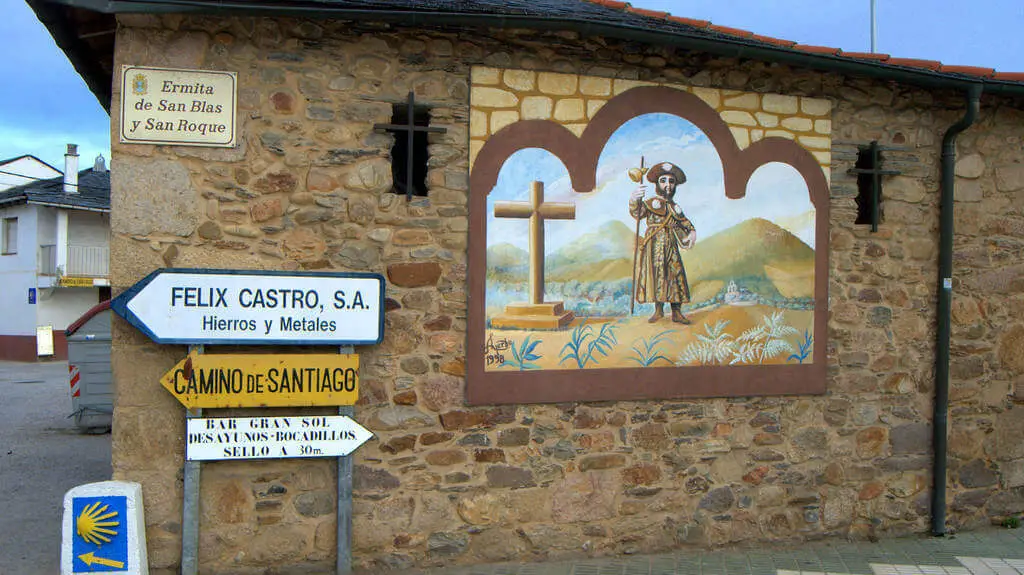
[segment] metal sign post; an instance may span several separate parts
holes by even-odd
[[[183,507],[182,528],[182,548],[181,575],[198,575],[199,519],[199,490],[201,462],[186,460],[184,464]],[[202,417],[202,407],[191,410],[186,409],[186,419]],[[205,346],[201,345],[193,345],[189,347],[190,354],[203,354]]]
[[[337,458],[337,514],[336,521],[337,525],[336,544],[337,553],[336,564],[336,575],[344,575],[351,572],[352,510],[352,495],[353,466],[351,456],[342,456]],[[354,405],[343,405],[338,408],[339,415],[354,418]],[[353,345],[344,345],[339,347],[339,352],[343,355],[350,355],[354,353]]]

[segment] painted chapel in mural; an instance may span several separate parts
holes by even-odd
[[[824,323],[827,310],[827,189],[831,125],[829,101],[514,70],[474,69],[472,99],[470,393],[473,401],[605,399],[820,392],[824,390]],[[541,81],[562,88],[539,90]]]

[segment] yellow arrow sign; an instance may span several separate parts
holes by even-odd
[[[323,406],[353,405],[358,398],[358,355],[325,354],[255,355],[233,354],[198,354],[192,353],[161,378],[161,385],[169,391],[187,408]]]
[[[123,569],[125,565],[124,562],[94,556],[94,552],[90,552],[77,557],[88,566],[91,567],[94,563],[98,565],[106,566],[114,568]]]

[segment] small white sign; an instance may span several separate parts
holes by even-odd
[[[120,128],[120,142],[127,143],[166,144],[224,147],[234,147],[236,142],[237,76],[235,72],[189,70],[132,66],[124,65],[122,69],[122,82]]]
[[[46,326],[37,326],[37,356],[41,357],[54,355],[54,347],[53,328],[51,324]]]
[[[158,343],[193,343],[357,345],[379,343],[383,337],[384,279],[376,274],[166,269],[155,272],[113,300],[111,308]]]
[[[186,459],[191,460],[221,460],[311,457],[335,457],[348,455],[373,436],[371,432],[347,416],[283,416],[278,417],[226,418],[195,418],[187,420]]]
[[[132,482],[108,481],[78,486],[68,491],[64,498],[63,509],[61,575],[108,572],[124,575],[148,575],[147,547],[144,532],[140,538],[140,530],[145,527],[141,484]]]

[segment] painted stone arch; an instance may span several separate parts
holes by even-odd
[[[635,86],[599,99],[578,92],[537,96],[535,92],[512,93],[514,102],[550,97],[556,112],[563,100],[586,101],[587,119],[550,117],[506,122],[492,134],[491,114],[512,112],[474,101],[472,126],[474,156],[471,163],[468,394],[471,404],[809,393],[824,392],[826,359],[828,200],[827,102],[726,91],[699,94],[681,86]],[[623,133],[631,133],[639,149],[655,149],[649,164],[672,161],[659,155],[684,155],[683,144],[664,138],[646,141],[628,128],[644,116],[675,117],[694,128],[688,145],[714,148],[722,168],[717,181],[701,180],[700,163],[686,172],[698,176],[678,189],[696,185],[698,192],[680,200],[629,172],[634,184],[648,186],[641,200],[631,200],[629,184],[607,165],[608,150],[623,149]],[[782,163],[802,181],[758,194],[760,205],[746,195],[755,171]],[[659,207],[665,196],[677,217],[662,217],[639,205]],[[804,213],[786,213],[794,194],[803,194]],[[723,230],[723,215],[732,210],[738,223]],[[757,217],[768,201],[774,216]],[[489,226],[503,229],[488,239]],[[645,287],[661,282],[674,288]]]

